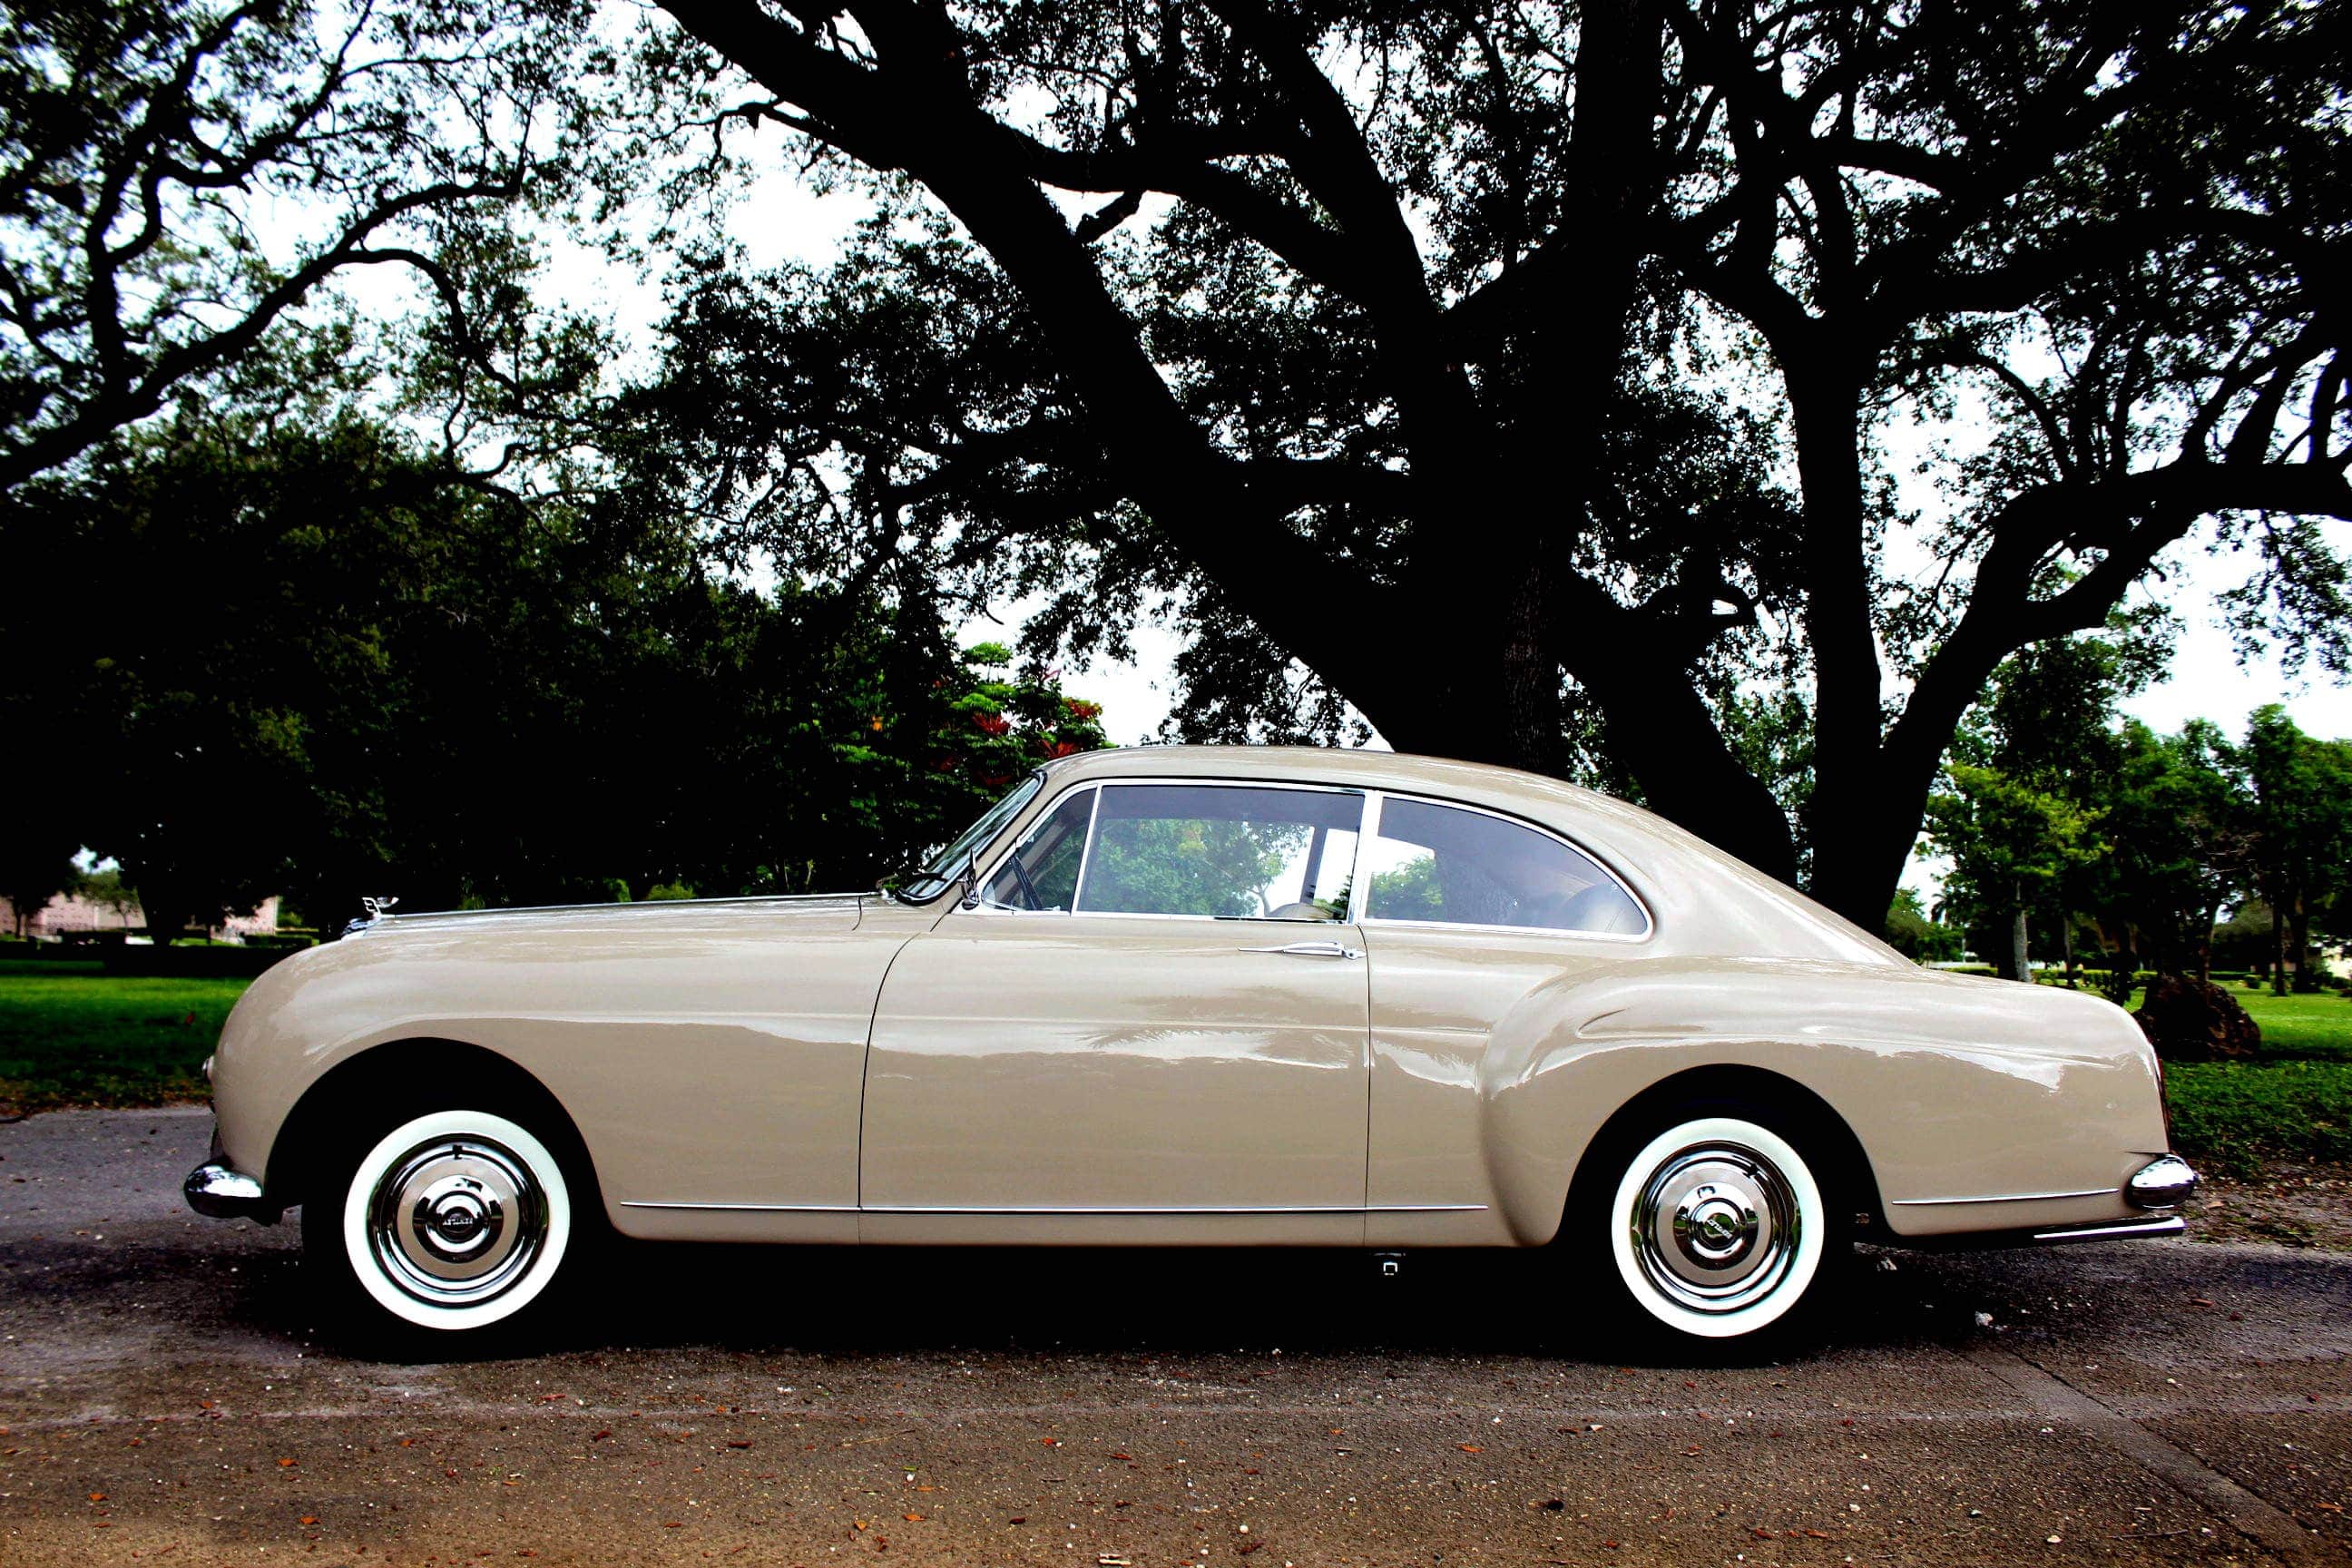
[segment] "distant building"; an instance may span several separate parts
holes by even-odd
[[[102,932],[143,931],[144,914],[135,903],[124,910],[68,894],[55,896],[26,923],[26,934],[39,940]],[[236,915],[211,928],[207,934],[217,940],[240,941],[247,935],[274,933],[278,931],[280,897],[272,895],[250,913]],[[0,932],[14,932],[16,928],[16,912],[7,900],[0,897]]]

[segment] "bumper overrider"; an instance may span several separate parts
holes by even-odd
[[[226,1160],[216,1127],[208,1159],[190,1173],[183,1183],[183,1196],[193,1211],[208,1218],[251,1218],[264,1224],[276,1223],[284,1206],[268,1199],[259,1179],[236,1170]],[[211,1062],[205,1064],[209,1078]]]

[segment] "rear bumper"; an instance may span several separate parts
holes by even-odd
[[[2168,1153],[2144,1165],[2118,1189],[2116,1194],[2130,1209],[2153,1212],[2029,1226],[2011,1226],[1899,1239],[1898,1245],[1930,1250],[1990,1248],[2083,1242],[2173,1237],[2185,1233],[2185,1219],[2174,1210],[2193,1194],[2200,1180],[2192,1168],[2177,1155]],[[2089,1199],[2097,1194],[2074,1194]]]

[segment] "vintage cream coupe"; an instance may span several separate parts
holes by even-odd
[[[2074,993],[1927,971],[1794,892],[1638,807],[1553,781],[1481,765],[1367,752],[1171,747],[1103,752],[1055,763],[1021,783],[908,885],[892,892],[387,916],[266,972],[233,1012],[212,1064],[218,1146],[185,1185],[198,1212],[268,1219],[299,1204],[309,1264],[362,1326],[476,1331],[549,1297],[603,1226],[636,1238],[814,1243],[1551,1247],[1655,1322],[1694,1337],[1748,1334],[1825,1294],[1826,1259],[1860,1233],[1895,1244],[2168,1236],[2196,1178],[2169,1151],[2156,1058],[2122,1010]]]

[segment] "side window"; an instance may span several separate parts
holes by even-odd
[[[1076,908],[1080,911],[1329,921],[1348,919],[1349,889],[1364,797],[1349,792],[1189,784],[1103,785]]]
[[[992,905],[1016,910],[1070,910],[1097,791],[1081,788],[1061,802],[1034,826],[982,889],[982,898]]]
[[[1648,924],[1640,906],[1590,858],[1546,835],[1496,816],[1392,796],[1383,801],[1379,828],[1367,848],[1365,862],[1369,898],[1363,914],[1371,919],[1575,931],[1601,934],[1639,935]]]

